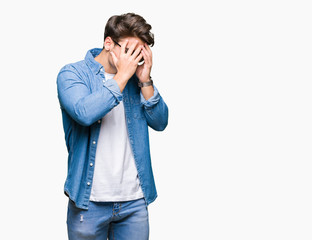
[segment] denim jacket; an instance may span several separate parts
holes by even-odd
[[[150,99],[145,100],[137,84],[139,80],[135,74],[130,78],[122,93],[117,83],[114,79],[105,79],[104,67],[94,59],[103,49],[95,48],[88,51],[84,60],[68,64],[62,67],[57,77],[57,92],[61,110],[66,145],[68,152],[67,175],[64,187],[64,192],[76,205],[79,208],[87,210],[88,209],[94,171],[96,150],[101,124],[101,119],[122,100],[124,104],[126,122],[128,130],[129,139],[146,204],[147,206],[157,198],[157,193],[152,168],[150,152],[148,126],[157,131],[161,131],[165,129],[168,123],[168,108],[154,84],[154,94]]]

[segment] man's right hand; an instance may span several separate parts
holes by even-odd
[[[117,69],[117,72],[114,78],[117,82],[119,86],[121,91],[123,90],[128,80],[132,77],[135,72],[139,62],[143,56],[141,51],[143,47],[144,46],[139,46],[134,52],[134,50],[138,43],[138,41],[136,41],[132,44],[131,45],[126,54],[125,50],[127,46],[129,40],[125,40],[121,45],[121,51],[118,59],[116,56],[112,51],[110,52],[112,56],[115,65]]]

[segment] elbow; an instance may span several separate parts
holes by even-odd
[[[164,131],[166,128],[168,124],[168,112],[163,119],[153,126],[153,129],[157,131]]]
[[[154,127],[154,130],[159,131],[164,131],[166,128],[168,124],[168,122],[167,122],[163,124],[159,124],[155,129]]]
[[[166,128],[168,124],[168,108],[166,105],[165,110],[163,115],[162,122],[161,120],[159,125],[158,123],[157,129],[154,130],[159,131],[164,131]]]
[[[167,117],[161,122],[162,123],[158,125],[157,131],[164,131],[166,128],[168,124],[168,114]]]

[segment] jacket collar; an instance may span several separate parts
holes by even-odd
[[[93,59],[98,55],[99,55],[102,50],[101,48],[93,48],[88,51],[85,57],[86,64],[88,65],[95,74],[99,74],[98,73],[103,66],[98,62]]]

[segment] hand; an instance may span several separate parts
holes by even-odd
[[[123,42],[121,46],[121,51],[118,59],[116,56],[113,52],[110,52],[112,56],[115,65],[117,69],[117,74],[123,78],[123,79],[128,80],[130,79],[136,70],[139,62],[143,55],[141,51],[142,50],[142,46],[138,47],[134,52],[134,50],[138,42],[139,41],[135,41],[130,47],[126,54],[125,49],[128,43],[128,40],[127,40]]]
[[[152,65],[152,52],[150,48],[147,43],[145,43],[142,49],[143,59],[144,57],[144,63],[138,66],[136,70],[136,74],[140,81],[141,82],[148,82],[150,78],[150,76]]]

